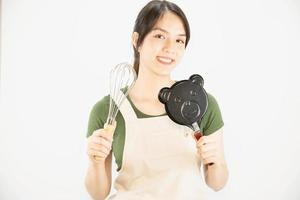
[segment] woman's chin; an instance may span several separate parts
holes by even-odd
[[[156,69],[157,67],[157,70],[161,72],[163,74],[170,74],[175,67],[175,63],[167,64],[158,63]]]
[[[169,76],[171,73],[173,69],[174,68],[167,68],[169,69],[165,68],[156,68],[154,71],[154,73],[160,76]]]

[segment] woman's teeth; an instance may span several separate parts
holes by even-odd
[[[158,60],[163,63],[170,64],[173,60],[173,59],[161,57],[157,57]]]

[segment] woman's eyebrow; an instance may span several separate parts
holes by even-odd
[[[167,33],[168,34],[170,33],[166,30],[162,28],[156,27],[151,30],[153,31],[157,30]],[[178,34],[178,36],[182,36],[186,37],[186,34]]]

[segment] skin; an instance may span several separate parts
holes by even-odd
[[[223,134],[223,129],[221,128],[212,134],[208,136],[203,136],[197,141],[195,138],[197,150],[204,167],[203,166],[204,171],[206,184],[211,188],[216,191],[218,191],[224,187],[228,179],[228,170],[224,155]],[[214,163],[213,165],[209,165],[210,163]]]
[[[139,47],[136,47],[138,37],[138,33],[133,33],[132,40],[135,47],[139,51],[140,57],[140,61],[139,72],[137,80],[129,95],[137,108],[144,113],[151,115],[156,115],[165,113],[164,105],[158,100],[157,95],[162,87],[169,87],[176,82],[170,78],[170,73],[180,61],[185,51],[185,40],[186,40],[184,27],[180,19],[175,15],[171,13],[166,13],[157,23],[154,27],[153,30],[148,33],[143,42]],[[171,64],[164,64],[159,61],[160,58],[172,59]]]
[[[110,192],[111,188],[112,170],[112,154],[111,150],[113,135],[104,129],[99,129],[94,131],[92,135],[88,138],[87,145],[87,152],[89,159],[89,164],[85,180],[85,185],[87,190],[91,197],[95,200],[102,200],[106,198]]]
[[[135,31],[132,35],[132,43],[140,54],[140,60],[139,73],[136,82],[129,95],[136,107],[142,112],[149,115],[159,115],[165,113],[164,105],[158,100],[157,95],[162,87],[169,87],[176,82],[171,79],[170,75],[172,71],[180,61],[185,51],[185,43],[186,39],[184,26],[180,18],[170,12],[166,12],[144,39],[143,43],[138,47],[136,46],[139,35]],[[94,199],[104,199],[109,194],[111,187],[111,161],[112,155],[111,151],[112,135],[103,129],[98,129],[88,138],[87,151],[90,161],[85,183],[87,190]],[[216,191],[220,190],[226,184],[228,177],[228,172],[226,162],[224,157],[223,138],[223,131],[221,129],[210,135],[201,137],[197,142],[195,139],[195,145],[201,160],[204,166],[205,180],[207,185]],[[100,159],[96,161],[95,156],[98,156]],[[214,165],[207,165],[213,161]]]

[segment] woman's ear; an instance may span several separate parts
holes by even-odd
[[[138,51],[137,47],[137,43],[139,35],[137,32],[133,32],[132,37],[132,44],[137,51]]]

